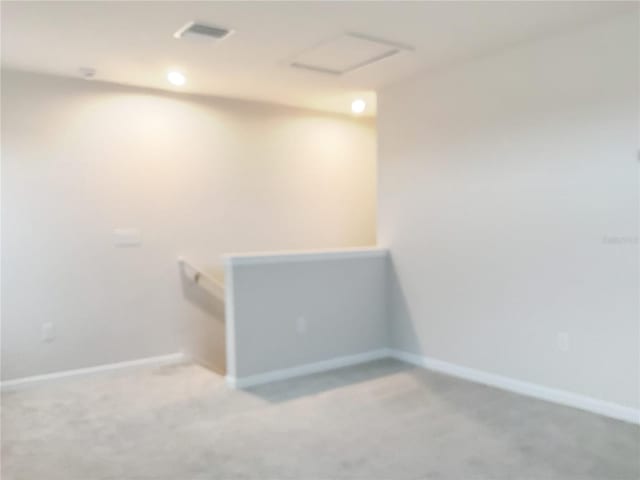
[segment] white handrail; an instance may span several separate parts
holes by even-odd
[[[225,290],[224,284],[196,267],[190,262],[183,257],[178,257],[178,262],[182,267],[183,271],[188,279],[219,299],[224,301],[225,297],[224,289]]]

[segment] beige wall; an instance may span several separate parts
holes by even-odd
[[[514,48],[496,55],[478,59],[444,71],[420,75],[379,92],[378,108],[379,156],[379,243],[390,247],[395,273],[391,330],[393,348],[488,372],[635,408],[640,407],[639,390],[638,234],[639,32],[637,15],[630,15]],[[564,350],[564,333],[569,335],[568,351]]]
[[[375,244],[375,130],[371,122],[264,104],[181,96],[91,82],[5,71],[2,75],[2,375],[6,379],[170,353],[182,348],[190,324],[207,321],[216,307],[182,286],[175,259],[180,254],[217,271],[222,252],[357,246]],[[111,231],[117,227],[139,228],[143,239],[141,247],[115,248]],[[56,339],[51,343],[41,342],[42,324],[53,321]]]

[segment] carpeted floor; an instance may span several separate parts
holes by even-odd
[[[420,370],[389,359],[359,366],[239,391],[228,390],[221,377],[194,365],[144,369],[62,381],[2,395],[2,480],[82,480],[347,479],[450,479],[454,480],[507,479],[547,480],[558,479],[640,479],[640,427]]]

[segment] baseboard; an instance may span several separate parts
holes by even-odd
[[[640,410],[566,391],[519,380],[459,365],[428,357],[392,349],[380,349],[359,354],[340,357],[328,360],[260,374],[237,378],[228,375],[225,380],[230,387],[241,389],[287,379],[364,363],[375,360],[389,357],[433,371],[512,392],[579,409],[612,418],[640,425]]]
[[[463,366],[428,357],[392,349],[382,349],[345,356],[285,369],[277,370],[249,376],[237,378],[227,375],[226,382],[230,387],[239,389],[355,365],[389,357],[430,370],[524,395],[583,410],[616,419],[640,425],[640,410],[578,394],[515,379]],[[181,352],[171,354],[65,371],[10,380],[0,383],[0,391],[9,391],[29,387],[63,378],[92,375],[106,372],[145,366],[157,366],[181,363],[187,361],[188,357]]]
[[[402,361],[430,370],[495,387],[520,394],[579,409],[635,424],[640,424],[640,410],[562,390],[547,387],[537,384],[522,381],[482,371],[419,355],[396,350],[389,350],[389,356]]]
[[[20,378],[1,382],[0,387],[0,391],[9,391],[28,387],[64,378],[82,376],[87,376],[105,372],[132,368],[144,366],[160,366],[181,363],[187,360],[186,355],[181,352],[171,354],[108,364],[85,368],[55,372],[47,374]]]
[[[228,387],[240,389],[255,386],[296,377],[327,371],[359,364],[388,357],[389,353],[388,349],[380,349],[357,354],[339,357],[323,361],[301,365],[295,367],[277,370],[238,378],[227,375],[226,380]]]

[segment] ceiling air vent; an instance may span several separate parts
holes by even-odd
[[[231,34],[233,31],[222,27],[210,25],[206,25],[202,23],[193,22],[189,22],[175,33],[174,37],[179,39],[186,38],[217,40],[224,38]]]

